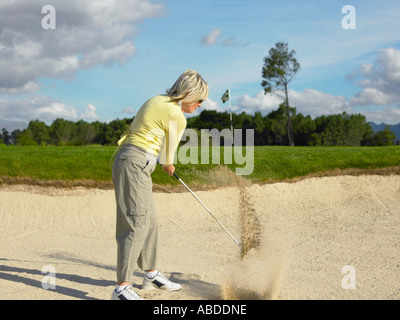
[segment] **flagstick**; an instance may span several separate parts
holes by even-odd
[[[228,88],[228,97],[229,101],[230,115],[231,128],[232,138],[232,144],[234,144],[234,133],[233,129],[232,114],[231,102],[230,95],[230,88]]]

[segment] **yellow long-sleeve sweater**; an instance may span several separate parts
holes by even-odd
[[[128,133],[122,137],[118,144],[121,145],[128,143],[140,147],[149,153],[159,157],[159,161],[164,165],[169,165],[174,163],[174,154],[177,148],[187,124],[186,119],[178,103],[174,102],[166,95],[158,95],[148,100],[140,109],[137,113],[131,125]]]

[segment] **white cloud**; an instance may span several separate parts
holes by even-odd
[[[304,91],[300,92],[289,90],[289,102],[292,107],[296,107],[298,113],[300,113],[314,117],[331,114],[336,114],[344,112],[353,112],[347,100],[343,97],[330,95],[313,89],[305,89]],[[283,96],[283,92],[276,92],[279,94],[271,94],[265,95],[264,91],[260,91],[254,98],[246,94],[239,98],[237,102],[239,110],[244,111],[250,114],[260,110],[263,114],[266,114],[277,109],[280,104],[284,101]]]
[[[374,122],[378,124],[383,123],[393,125],[398,124],[400,121],[400,109],[392,107],[385,107],[385,108],[377,110],[366,110],[361,113],[366,116],[367,120],[370,121]]]
[[[56,10],[56,30],[43,30],[41,24],[44,15],[40,9],[50,1],[44,0],[15,0],[0,2],[0,93],[7,94],[14,94],[31,93],[39,89],[38,78],[70,78],[79,70],[92,68],[92,66],[116,63],[122,64],[135,53],[135,47],[132,42],[133,37],[137,34],[136,24],[144,19],[164,15],[163,7],[148,0],[59,0],[53,3]]]
[[[336,96],[312,89],[305,89],[305,91],[299,92],[293,90],[289,90],[289,97],[290,105],[297,108],[297,112],[314,117],[324,115],[336,114],[345,112],[350,113],[354,112],[346,98],[340,96]]]
[[[39,107],[32,112],[32,118],[41,120],[48,121],[58,118],[62,118],[66,119],[75,120],[79,117],[76,109],[59,102],[52,102],[51,104]]]
[[[350,101],[351,105],[356,106],[381,105],[389,105],[393,103],[392,97],[388,94],[385,93],[376,88],[366,88],[355,96],[350,99]]]
[[[67,120],[76,121],[82,119],[88,121],[100,120],[100,118],[97,112],[97,108],[92,104],[88,104],[80,114],[79,110],[76,107],[65,104],[60,101],[56,101],[42,95],[31,95],[24,98],[11,101],[4,100],[0,100],[0,120],[7,121],[28,122],[32,120],[38,119],[47,123],[51,123],[57,118],[63,118]]]
[[[371,121],[378,123],[396,124],[400,122],[400,107],[387,107],[383,108],[371,107],[364,107],[361,109],[353,107],[351,103],[345,98],[341,96],[336,96],[312,89],[306,89],[300,92],[293,90],[289,90],[289,101],[291,106],[296,107],[297,113],[301,113],[305,116],[309,115],[313,118],[326,115],[340,114],[344,112],[350,114],[359,113],[364,115],[367,121]],[[237,113],[244,112],[252,114],[257,111],[261,111],[265,115],[274,110],[277,110],[278,106],[283,102],[282,92],[278,92],[279,96],[270,94],[264,95],[263,90],[252,97],[245,94],[237,100],[237,104],[233,108]]]
[[[274,94],[265,95],[263,91],[259,91],[254,98],[246,94],[239,98],[237,102],[239,109],[247,113],[251,114],[256,111],[260,111],[263,113],[268,113],[272,111],[277,109],[279,105],[283,102],[282,98]]]
[[[229,108],[225,108],[221,106],[215,101],[214,101],[209,98],[208,98],[202,103],[201,107],[196,109],[196,111],[191,114],[185,114],[190,117],[197,116],[204,110],[213,110],[219,112],[224,112],[229,110]]]
[[[90,104],[88,104],[85,108],[83,113],[81,114],[81,118],[84,120],[90,121],[94,120],[98,120],[100,119],[99,115],[96,114],[97,109],[94,105]]]
[[[201,109],[208,110],[214,110],[220,112],[224,111],[223,110],[223,108],[219,106],[217,102],[212,100],[209,98],[208,98],[202,103],[201,108]]]
[[[0,88],[0,94],[8,95],[27,94],[33,93],[39,90],[41,86],[40,85],[39,83],[32,81],[28,81],[23,87],[17,88]]]
[[[79,120],[78,111],[75,107],[67,105],[59,101],[55,101],[47,97],[40,95],[35,95],[24,98],[10,101],[4,100],[0,100],[0,119],[11,121],[19,121],[28,122],[37,119],[50,123],[57,118],[62,118],[70,120]]]
[[[365,64],[361,66],[359,70],[351,74],[351,78],[361,77],[361,80],[357,81],[356,84],[363,89],[363,90],[349,100],[352,106],[365,106],[372,105],[389,106],[395,104],[400,104],[400,50],[393,48],[386,48],[378,51],[380,51],[374,64]]]
[[[204,45],[209,46],[211,46],[217,43],[218,40],[221,35],[222,32],[221,29],[215,29],[211,31],[201,39],[201,41]]]

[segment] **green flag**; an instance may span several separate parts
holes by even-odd
[[[229,93],[229,89],[228,89],[221,98],[221,99],[223,102],[224,103],[229,100],[230,100]]]

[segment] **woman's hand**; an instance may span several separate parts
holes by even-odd
[[[163,164],[162,169],[162,170],[168,174],[170,176],[172,176],[175,170],[175,168],[173,164],[172,164],[168,166],[164,166]]]

